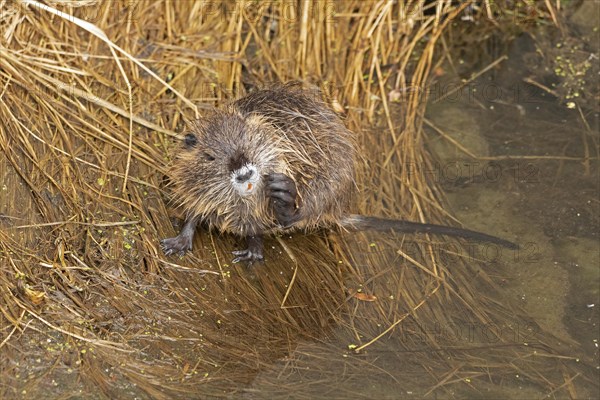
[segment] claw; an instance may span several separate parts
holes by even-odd
[[[160,245],[164,253],[168,256],[174,254],[181,256],[185,255],[186,252],[192,250],[192,245],[195,229],[197,222],[197,218],[191,218],[185,221],[184,226],[178,236],[171,238],[167,238],[160,241]]]
[[[238,256],[232,260],[232,263],[247,262],[249,266],[256,262],[260,262],[264,261],[263,253],[263,249],[262,236],[258,235],[252,236],[247,236],[247,242],[248,248],[244,250],[237,250],[232,252],[233,255]]]
[[[254,252],[249,249],[244,250],[232,251],[232,255],[238,256],[232,260],[232,263],[248,262],[250,266],[253,262],[260,262],[264,261],[264,256],[260,253]]]
[[[188,251],[192,250],[192,243],[191,238],[184,236],[179,235],[173,238],[164,239],[160,241],[160,245],[165,255],[169,256],[175,254],[182,256]]]
[[[274,173],[267,177],[267,194],[271,199],[276,219],[279,224],[284,227],[288,227],[298,220],[296,205],[297,190],[295,182],[289,177],[284,174]]]

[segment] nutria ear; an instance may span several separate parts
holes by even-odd
[[[184,140],[185,147],[188,148],[194,147],[198,142],[198,141],[197,137],[193,134],[191,133],[189,133],[185,135]]]

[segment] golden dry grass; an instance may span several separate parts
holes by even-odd
[[[185,122],[245,91],[244,86],[299,79],[321,86],[331,102],[344,110],[348,126],[357,133],[364,157],[358,166],[360,191],[358,211],[433,222],[448,222],[441,191],[420,170],[401,168],[407,165],[431,166],[421,135],[422,117],[432,68],[441,60],[436,41],[469,3],[456,8],[450,1],[232,2],[152,1],[126,2],[72,1],[46,1],[52,10],[30,1],[0,2],[2,34],[0,45],[0,174],[3,183],[0,205],[0,397],[58,395],[170,398],[249,396],[284,396],[294,390],[307,399],[330,391],[333,398],[353,395],[362,375],[400,390],[449,395],[457,384],[477,389],[480,381],[502,382],[517,375],[559,397],[576,396],[573,379],[579,373],[553,336],[536,331],[535,343],[524,343],[530,331],[515,333],[514,328],[537,330],[536,324],[502,301],[491,276],[474,260],[461,256],[440,259],[427,240],[405,243],[401,237],[322,234],[268,239],[265,264],[252,270],[228,264],[239,239],[203,231],[198,234],[194,253],[180,259],[162,256],[158,240],[174,233],[164,179]],[[459,343],[431,328],[473,327],[480,340]],[[53,13],[52,8],[93,23],[92,27]],[[553,16],[551,2],[540,2],[541,15]],[[354,295],[359,289],[377,301],[362,301]]]

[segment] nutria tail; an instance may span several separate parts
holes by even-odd
[[[345,228],[352,231],[374,230],[377,231],[392,231],[400,233],[430,233],[438,235],[444,235],[461,237],[474,240],[498,244],[510,249],[519,249],[518,245],[514,243],[494,236],[479,232],[461,228],[432,224],[413,222],[401,220],[383,218],[351,214],[343,218],[341,224]]]

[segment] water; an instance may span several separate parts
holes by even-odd
[[[583,353],[589,362],[598,366],[600,262],[600,236],[598,154],[598,110],[572,109],[544,91],[523,81],[531,73],[520,62],[521,37],[514,45],[512,57],[500,67],[469,84],[452,98],[436,102],[435,95],[426,115],[433,124],[480,158],[474,160],[433,129],[428,129],[429,146],[439,159],[433,174],[446,190],[453,214],[469,227],[503,236],[515,233],[523,249],[507,267],[507,273],[499,278],[509,299],[516,301],[547,331],[567,342],[574,339],[573,355]],[[434,94],[443,94],[444,82],[443,78]],[[582,379],[574,387],[586,387]]]

